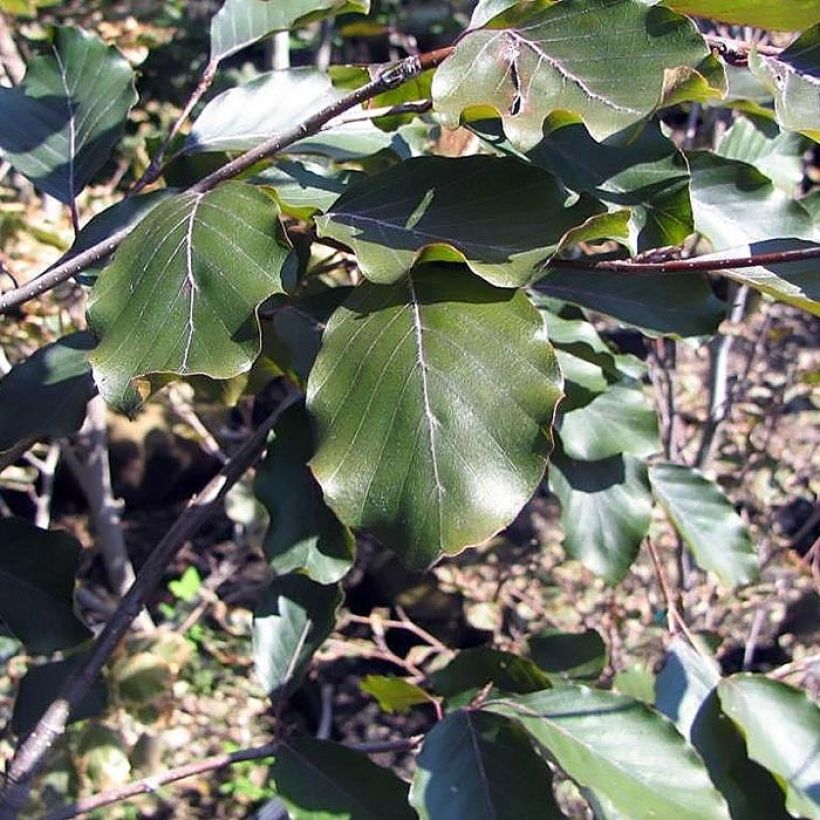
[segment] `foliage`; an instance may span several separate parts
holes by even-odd
[[[599,632],[523,631],[518,653],[484,645],[455,652],[398,615],[439,654],[405,661],[408,678],[371,673],[359,685],[385,712],[409,721],[416,710],[435,713],[435,725],[401,749],[416,752],[411,765],[391,771],[350,746],[284,728],[283,709],[311,678],[311,664],[343,617],[344,589],[373,550],[389,550],[411,571],[492,541],[538,493],[558,500],[565,553],[612,587],[622,581],[662,526],[687,546],[685,557],[729,589],[751,584],[760,572],[756,544],[729,496],[697,463],[685,463],[645,386],[657,382],[659,353],[679,341],[715,337],[740,287],[820,315],[820,198],[801,189],[803,154],[820,139],[820,13],[812,0],[787,3],[613,0],[481,0],[458,40],[386,67],[301,66],[243,77],[230,58],[281,31],[304,51],[310,36],[394,35],[367,0],[227,0],[210,21],[210,55],[186,111],[152,162],[133,148],[137,74],[118,49],[78,26],[43,27],[21,84],[0,88],[0,147],[5,161],[41,192],[68,206],[75,233],[70,255],[36,282],[2,294],[7,309],[73,278],[70,323],[45,321],[46,342],[25,352],[0,382],[0,461],[13,465],[38,441],[65,440],[83,428],[88,403],[98,392],[112,410],[132,417],[183,384],[199,409],[225,403],[269,441],[251,488],[270,521],[261,545],[267,574],[252,617],[253,665],[278,720],[268,784],[293,818],[539,818],[568,816],[557,783],[570,780],[594,817],[820,817],[817,707],[798,690],[760,674],[722,675],[692,635],[672,641],[652,699],[640,670],[615,670]],[[0,619],[30,655],[43,657],[22,679],[11,729],[25,735],[61,690],[82,678],[90,631],[73,610],[80,546],[69,534],[10,516],[0,520]],[[118,704],[144,723],[161,714],[186,653],[178,642],[146,643],[110,663],[106,681]],[[132,766],[114,729],[90,722],[77,743],[81,770],[97,784],[126,777]],[[85,198],[117,148],[131,190],[92,219]],[[784,48],[738,44],[689,16],[796,33]],[[197,569],[189,566],[167,588],[190,611],[214,592]],[[62,719],[83,720],[103,709],[106,689],[95,673]],[[732,108],[733,125],[716,144],[684,132],[681,121],[716,120]],[[617,347],[615,328],[640,328],[654,351],[649,364]],[[259,519],[249,483],[230,499],[237,534]],[[445,134],[458,127],[473,155],[452,157]],[[3,2],[5,15],[46,15],[38,3]],[[403,664],[373,621],[378,658]],[[108,624],[135,617],[146,597],[118,608]],[[288,397],[272,417],[270,400],[286,384]],[[198,109],[197,103],[216,79],[223,87]],[[756,93],[736,94],[737,71]],[[95,520],[97,538],[114,518]],[[675,631],[676,601],[666,598]]]

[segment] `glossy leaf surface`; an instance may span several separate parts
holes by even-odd
[[[383,820],[386,812],[397,820],[412,820],[414,814],[407,804],[407,785],[387,769],[374,764],[366,755],[333,742],[303,737],[286,740],[280,744],[270,772],[277,794],[285,804],[291,820]]]
[[[242,85],[223,92],[208,103],[194,123],[184,146],[185,152],[245,151],[278,134],[298,125],[309,116],[327,107],[346,93],[336,89],[326,75],[312,68],[295,68],[266,73]],[[287,149],[288,153],[323,154],[338,160],[367,156],[390,146],[395,137],[379,130],[369,120],[344,123],[337,120],[330,122],[322,133],[299,141]],[[354,108],[344,114],[345,119],[355,118],[358,111]],[[257,0],[265,5],[274,5],[273,0]]]
[[[253,635],[253,653],[257,675],[273,700],[286,697],[297,688],[313,655],[333,630],[337,610],[343,600],[337,585],[322,586],[299,572],[276,577],[269,586],[262,601],[254,612]]]
[[[561,503],[561,521],[565,534],[564,547],[570,557],[580,560],[587,567],[610,583],[616,583],[624,577],[636,556],[650,525],[652,501],[648,485],[646,468],[642,461],[627,455],[616,455],[599,461],[589,462],[570,459],[556,453],[552,458],[549,473],[550,486]]]
[[[820,751],[817,746],[820,735],[820,708],[808,698],[804,692],[761,675],[739,674],[720,681],[718,693],[723,710],[737,725],[745,737],[749,757],[774,773],[782,782],[786,791],[786,807],[795,816],[820,818]]]
[[[514,27],[468,32],[457,44],[455,52],[437,69],[432,88],[435,109],[446,127],[456,127],[465,113],[496,110],[501,116],[505,134],[518,149],[528,150],[540,142],[544,120],[554,111],[567,111],[583,120],[593,137],[600,141],[647,117],[683,86],[698,85],[697,97],[709,93],[706,80],[695,70],[710,53],[691,22],[659,7],[648,7],[637,0],[566,0],[546,8],[539,6]]]
[[[668,721],[641,702],[615,693],[568,685],[556,689],[492,701],[484,708],[518,721],[550,754],[564,771],[580,785],[594,789],[610,801],[614,808],[633,820],[673,817],[679,820],[728,820],[729,814],[724,800],[712,785],[702,761]]]
[[[771,0],[664,0],[664,4],[680,12],[719,20],[724,22],[790,32],[802,30],[820,21],[820,9],[814,0],[788,0],[788,2],[771,2]]]
[[[130,109],[137,101],[133,73],[127,61],[112,47],[108,46],[95,36],[75,28],[59,28],[45,53],[32,59],[23,84],[12,88],[0,87],[0,148],[10,163],[33,182],[37,188],[65,203],[70,203],[103,165],[122,132]]]
[[[353,536],[324,503],[321,491],[307,465],[314,451],[308,416],[301,405],[295,405],[284,412],[277,425],[266,456],[258,468],[253,490],[270,515],[270,524],[263,546],[269,565],[280,574],[300,570],[319,583],[328,584],[341,580],[351,566],[355,547]]]
[[[367,284],[359,287],[329,321],[320,352],[308,383],[308,408],[316,422],[318,451],[310,463],[329,504],[348,526],[368,528],[411,567],[424,567],[443,553],[451,554],[485,540],[512,520],[541,480],[551,448],[549,429],[562,386],[555,356],[548,342],[543,320],[523,293],[497,289],[458,267],[433,267],[413,274],[393,286]]]
[[[573,204],[568,193],[550,173],[510,158],[476,156],[460,158],[424,157],[407,160],[346,192],[325,215],[317,218],[318,232],[352,246],[364,274],[372,281],[388,284],[399,280],[418,260],[435,259],[464,261],[476,273],[495,285],[506,287],[523,285],[532,278],[535,267],[554,253],[567,232],[601,211],[601,207],[588,197]]]
[[[657,462],[650,467],[649,476],[654,494],[691,550],[700,566],[715,573],[722,583],[731,587],[750,583],[758,577],[758,565],[755,547],[744,523],[729,500],[715,483],[688,466],[669,462]]]
[[[514,723],[498,715],[471,711],[458,711],[448,715],[428,733],[418,759],[418,767],[411,786],[410,801],[422,820],[445,818],[456,820],[548,820],[565,817],[556,804],[552,791],[552,776],[547,762],[535,752],[525,733]]]
[[[86,353],[94,348],[95,340],[87,331],[71,334],[40,348],[29,357],[12,368],[0,382],[0,451],[6,450],[23,441],[32,441],[45,436],[62,437],[78,431],[85,418],[87,404],[96,391]]]
[[[80,544],[67,533],[40,529],[19,518],[1,518],[0,523],[0,585],[4,593],[0,597],[0,617],[9,629],[26,647],[31,654],[47,653],[72,647],[91,637],[91,632],[73,613],[74,578],[79,564]]]
[[[154,207],[120,246],[111,265],[100,275],[90,299],[89,323],[100,342],[90,358],[101,394],[116,408],[130,413],[141,403],[133,381],[153,373],[200,374],[223,380],[247,371],[261,350],[260,333],[256,312],[261,301],[284,290],[280,275],[289,251],[279,225],[276,207],[263,193],[243,183],[229,182],[205,194],[183,193]]]
[[[549,688],[550,680],[532,660],[507,652],[486,647],[473,647],[461,651],[446,666],[430,674],[430,682],[435,691],[447,697],[454,697],[465,692],[481,689],[491,682],[495,688],[505,692],[526,693]]]
[[[227,0],[211,21],[211,60],[220,60],[277,31],[284,31],[330,15],[351,12],[369,13],[370,0]]]

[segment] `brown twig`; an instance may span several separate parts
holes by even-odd
[[[298,141],[318,133],[326,123],[348,110],[388,90],[395,88],[426,70],[439,64],[453,51],[451,46],[406,59],[383,68],[374,79],[312,115],[296,126],[272,137],[226,164],[187,189],[191,193],[208,192],[219,184],[240,174],[258,162],[274,155]],[[70,252],[59,263],[28,283],[0,295],[0,314],[6,313],[21,304],[52,289],[113,252],[129,234],[132,228],[123,228],[80,254],[72,256]]]
[[[97,638],[89,652],[86,662],[67,679],[59,694],[18,749],[8,767],[5,787],[0,798],[0,820],[16,818],[28,798],[32,779],[42,766],[47,753],[65,730],[70,714],[80,703],[144,606],[148,597],[162,581],[167,566],[182,546],[219,507],[220,503],[228,491],[257,459],[264,448],[268,433],[281,413],[297,399],[297,393],[292,390],[279,405],[199,494],[191,500],[182,515],[178,518],[147,559],[135,581],[121,601],[114,615]]]
[[[671,635],[676,636],[680,633],[684,635],[694,648],[699,649],[698,645],[679,609],[675,593],[670,584],[656,547],[652,539],[647,537],[645,542],[652,561],[666,607],[668,628]]]

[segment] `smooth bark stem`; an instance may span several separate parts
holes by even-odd
[[[0,797],[0,820],[16,819],[28,799],[33,778],[43,765],[47,753],[64,732],[71,712],[86,694],[144,606],[148,597],[159,585],[169,564],[179,550],[212,514],[217,512],[226,493],[256,461],[264,448],[268,433],[281,413],[296,400],[298,394],[292,390],[280,404],[199,494],[191,500],[185,510],[152,552],[113,615],[90,649],[86,663],[67,679],[58,697],[53,701],[35,727],[19,747],[7,770],[5,787]]]

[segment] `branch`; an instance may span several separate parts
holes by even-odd
[[[348,110],[384,92],[397,87],[425,71],[438,65],[451,53],[453,47],[446,47],[403,60],[380,70],[376,78],[310,116],[297,126],[272,137],[228,163],[187,189],[191,193],[202,193],[212,189],[222,182],[235,177],[258,162],[274,155],[298,141],[318,133],[326,123]],[[50,290],[106,257],[116,249],[134,228],[128,227],[121,230],[83,252],[72,256],[70,252],[57,264],[30,282],[0,295],[0,314],[4,314],[23,303]]]
[[[185,510],[151,553],[134,582],[90,650],[87,661],[67,679],[58,696],[50,705],[35,727],[18,749],[7,770],[5,787],[0,798],[0,820],[12,820],[24,806],[30,791],[32,779],[44,763],[46,754],[64,731],[72,710],[77,707],[145,604],[148,597],[162,581],[167,566],[183,545],[218,508],[226,493],[256,461],[264,447],[268,433],[282,412],[296,400],[298,394],[292,390],[273,412],[196,497],[191,500]]]
[[[50,813],[44,820],[68,820],[80,814],[86,813],[139,795],[157,791],[161,786],[200,774],[220,769],[236,763],[264,759],[275,755],[279,743],[271,742],[261,746],[247,748],[206,758],[198,762],[181,766],[156,775],[147,777],[114,789],[94,795]],[[397,751],[410,751],[420,743],[422,736],[401,739],[351,744],[350,748],[367,754]]]
[[[712,255],[655,262],[642,262],[626,259],[618,260],[589,258],[571,259],[551,259],[545,266],[546,272],[551,267],[557,267],[627,274],[636,274],[706,272],[786,263],[816,258],[820,258],[820,243],[809,247],[786,251],[761,253],[737,257],[716,257]]]

